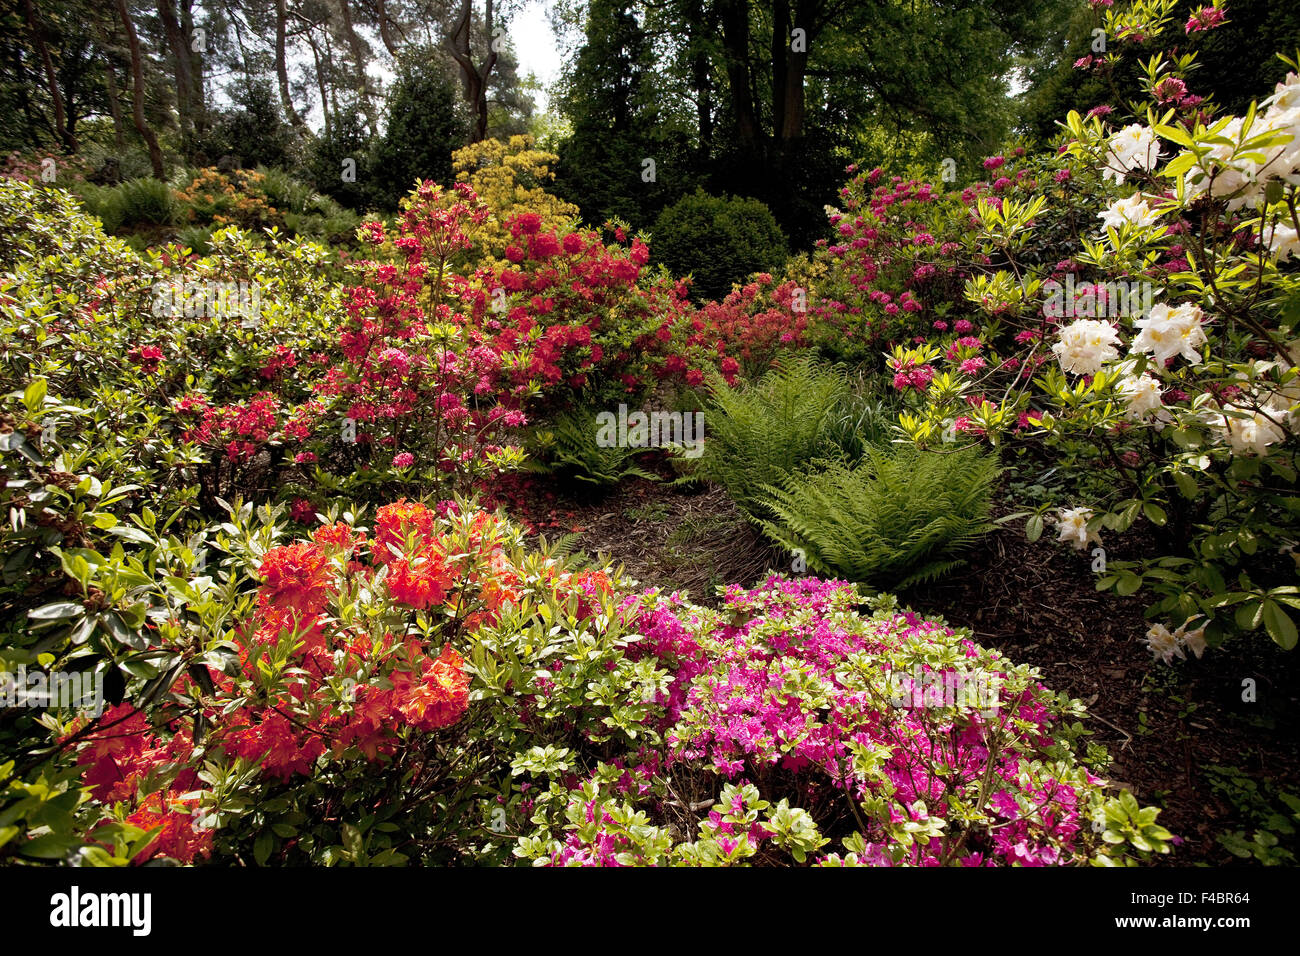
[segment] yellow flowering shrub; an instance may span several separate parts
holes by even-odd
[[[487,139],[456,151],[453,155],[453,164],[457,182],[467,182],[491,211],[491,216],[482,224],[474,238],[487,257],[501,260],[511,237],[504,224],[513,217],[526,212],[541,214],[543,230],[574,222],[579,216],[579,208],[547,192],[545,187],[555,178],[551,168],[558,158],[555,154],[535,148],[534,139],[528,135],[514,135],[507,141]]]

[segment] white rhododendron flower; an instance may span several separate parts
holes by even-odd
[[[1243,118],[1234,117],[1216,135],[1231,142],[1212,146],[1201,163],[1191,168],[1185,176],[1185,188],[1188,199],[1194,199],[1208,192],[1215,198],[1233,196],[1228,205],[1231,210],[1255,201],[1261,192],[1255,180],[1258,164],[1243,158],[1234,160],[1233,156],[1242,137]]]
[[[1276,86],[1275,93],[1261,104],[1261,109],[1249,129],[1244,129],[1244,119],[1236,116],[1214,135],[1230,140],[1228,145],[1220,144],[1211,147],[1205,157],[1187,172],[1184,179],[1187,196],[1193,199],[1207,193],[1217,198],[1230,197],[1227,204],[1229,211],[1255,204],[1262,198],[1266,181],[1274,178],[1300,185],[1300,79],[1293,73]],[[1285,137],[1281,143],[1263,149],[1251,148],[1238,155],[1242,141],[1271,134]]]
[[[1164,624],[1156,623],[1149,628],[1146,635],[1147,646],[1155,659],[1162,659],[1167,664],[1171,663],[1175,656],[1181,658],[1185,657],[1175,637]]]
[[[1282,415],[1275,412],[1271,414],[1265,410],[1258,410],[1233,403],[1224,405],[1225,411],[1233,414],[1216,414],[1211,416],[1210,423],[1228,442],[1234,454],[1249,454],[1259,456],[1266,454],[1268,446],[1284,440],[1286,435],[1280,424]]]
[[[1097,216],[1103,220],[1104,227],[1119,229],[1127,223],[1139,226],[1149,226],[1155,224],[1159,217],[1160,213],[1151,209],[1145,198],[1138,192],[1126,199],[1118,200]]]
[[[1300,75],[1292,72],[1287,74],[1286,78],[1276,85],[1274,94],[1265,101],[1271,108],[1286,111],[1300,106]]]
[[[1171,633],[1165,624],[1155,623],[1148,629],[1146,636],[1146,643],[1154,658],[1162,660],[1167,664],[1171,664],[1174,657],[1185,660],[1184,648],[1190,650],[1199,660],[1207,647],[1204,637],[1205,626],[1190,631],[1186,630],[1186,624],[1180,626]]]
[[[1202,313],[1199,307],[1192,304],[1185,304],[1172,308],[1162,303],[1152,307],[1146,317],[1135,321],[1134,326],[1141,330],[1132,343],[1131,352],[1146,352],[1151,354],[1156,362],[1162,364],[1173,356],[1181,355],[1192,364],[1199,364],[1201,360],[1199,349],[1207,340],[1202,324]]]
[[[1118,382],[1118,389],[1127,403],[1126,415],[1131,419],[1142,420],[1152,417],[1159,421],[1168,421],[1171,417],[1162,402],[1163,389],[1159,380],[1150,374],[1145,372],[1140,375],[1128,374]]]
[[[1077,550],[1083,550],[1091,543],[1102,544],[1097,532],[1087,530],[1087,523],[1095,513],[1089,507],[1078,507],[1071,509],[1062,509],[1058,521],[1058,542],[1068,542]]]
[[[1267,245],[1273,257],[1280,261],[1290,257],[1300,255],[1300,237],[1295,229],[1278,221],[1268,235]]]
[[[1183,646],[1192,651],[1196,658],[1200,659],[1207,647],[1204,635],[1205,629],[1204,625],[1192,631],[1185,631],[1186,624],[1176,630],[1174,636]]]
[[[1296,431],[1300,425],[1300,382],[1293,382],[1288,385],[1277,390],[1264,402],[1264,410],[1272,420]]]
[[[1076,374],[1095,374],[1107,363],[1118,357],[1119,335],[1108,321],[1093,319],[1079,319],[1059,330],[1059,341],[1053,344],[1052,349],[1057,356],[1063,369]]]
[[[1117,183],[1122,182],[1127,172],[1135,168],[1148,171],[1155,166],[1159,153],[1158,140],[1151,129],[1140,124],[1132,124],[1117,132],[1110,138],[1103,176],[1111,179]]]

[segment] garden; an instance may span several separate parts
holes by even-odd
[[[909,98],[883,39],[860,104],[848,32],[826,4],[580,4],[556,7],[577,44],[548,111],[534,115],[515,46],[497,47],[492,4],[447,19],[445,43],[407,51],[422,4],[355,4],[345,29],[311,5],[118,4],[89,16],[74,3],[4,6],[18,22],[3,95],[13,100],[0,202],[0,863],[13,867],[286,866],[1293,867],[1300,842],[1300,495],[1300,23],[1283,22],[1249,69],[1228,69],[1267,4],[1141,0],[1040,3],[1034,15],[1061,23],[1049,44],[1040,18],[1003,23],[981,2],[930,18],[882,3],[898,36],[930,37],[990,65],[944,102]],[[267,58],[225,104],[211,94],[227,34],[263,44]],[[796,71],[807,132],[793,136],[787,99],[743,106],[748,70],[778,93]],[[1022,93],[994,90],[1009,51],[1034,48]],[[371,42],[398,65],[386,101],[365,69]],[[735,43],[776,59],[772,75],[727,54]]]

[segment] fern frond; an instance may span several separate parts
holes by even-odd
[[[781,548],[804,550],[809,568],[877,586],[899,587],[934,579],[960,564],[959,553],[993,527],[989,517],[993,485],[1000,471],[995,460],[973,448],[950,454],[921,451],[906,445],[871,449],[853,466],[834,459],[818,460],[808,467],[757,487],[756,494],[770,516],[759,522],[760,530]]]

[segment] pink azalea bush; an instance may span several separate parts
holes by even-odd
[[[967,633],[898,609],[889,598],[866,602],[846,582],[773,577],[752,590],[730,587],[720,612],[693,606],[677,595],[650,594],[639,621],[643,639],[629,648],[628,657],[658,663],[657,714],[646,721],[660,745],[650,743],[620,759],[602,762],[582,782],[539,761],[516,767],[550,779],[550,789],[528,799],[536,829],[521,841],[518,854],[549,865],[733,864],[813,861],[824,865],[1057,865],[1118,860],[1107,847],[1127,843],[1125,825],[1139,834],[1135,846],[1166,853],[1169,834],[1154,825],[1154,813],[1118,824],[1118,803],[1105,800],[1101,782],[1076,755],[1081,705],[1047,692],[1029,669],[975,644]],[[830,849],[840,841],[847,855]]]

